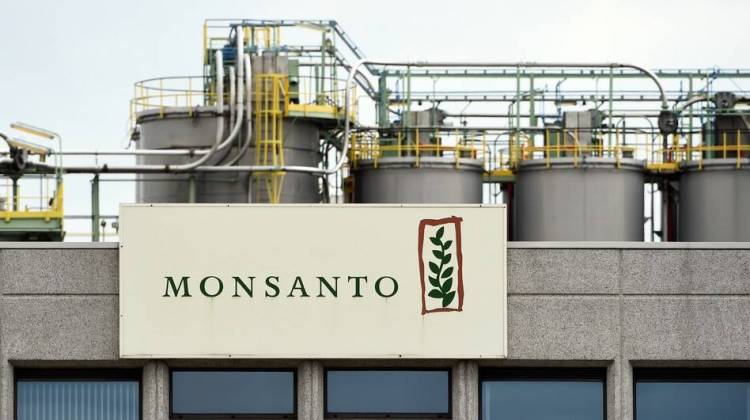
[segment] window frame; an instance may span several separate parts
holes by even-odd
[[[453,371],[452,367],[418,367],[414,368],[408,367],[328,367],[324,368],[323,383],[324,409],[324,419],[379,418],[412,418],[451,419],[453,411]],[[328,373],[334,371],[374,372],[393,371],[420,372],[446,372],[448,375],[448,405],[447,412],[439,413],[413,413],[391,412],[329,412],[329,406],[328,383]]]
[[[490,382],[495,381],[520,381],[535,382],[554,381],[577,382],[602,382],[602,396],[603,420],[608,420],[607,405],[607,367],[601,367],[573,368],[557,367],[548,367],[536,368],[532,367],[512,368],[494,367],[484,368],[480,367],[479,371],[478,390],[478,419],[482,420],[483,396],[482,383],[486,381]]]
[[[121,382],[130,381],[137,382],[138,386],[138,402],[139,406],[138,415],[139,420],[143,420],[143,374],[141,368],[104,368],[100,369],[94,368],[13,368],[13,419],[18,420],[18,383],[26,381],[47,382],[86,382],[90,381],[109,382]]]
[[[297,368],[202,368],[177,367],[169,369],[169,419],[204,419],[209,418],[213,419],[218,418],[222,419],[226,418],[239,419],[290,419],[297,418],[298,414],[298,379]],[[292,389],[293,407],[293,412],[284,414],[274,413],[187,413],[183,414],[174,412],[173,399],[173,372],[287,372],[292,373],[293,381]]]
[[[632,371],[633,378],[632,383],[632,408],[633,420],[637,420],[637,386],[638,382],[659,383],[721,383],[733,381],[746,382],[750,385],[750,368],[742,367],[735,368],[729,367],[711,367],[707,368],[695,367],[654,368],[644,367],[634,367]]]

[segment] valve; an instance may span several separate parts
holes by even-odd
[[[677,133],[678,128],[679,124],[678,119],[678,115],[673,111],[666,110],[662,110],[659,115],[658,122],[658,126],[660,131],[662,135],[674,134]]]
[[[12,160],[14,170],[21,171],[25,169],[27,165],[28,159],[28,151],[24,149],[14,147],[10,149],[10,156]]]

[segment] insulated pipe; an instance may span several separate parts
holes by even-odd
[[[221,50],[217,50],[215,55],[217,71],[217,105],[218,109],[217,126],[217,133],[215,142],[209,151],[200,158],[192,162],[185,164],[172,166],[171,168],[177,172],[190,171],[198,167],[207,161],[215,152],[220,144],[223,133],[224,120],[223,115],[224,102],[223,99],[223,58]],[[158,167],[163,165],[140,165],[138,166],[149,167],[153,166]]]
[[[699,95],[688,99],[684,102],[675,108],[675,112],[678,114],[682,113],[685,109],[698,102],[710,101],[712,99],[706,95]]]
[[[228,166],[236,164],[248,150],[252,136],[252,95],[251,82],[252,84],[251,75],[251,61],[248,54],[244,54],[245,74],[246,102],[246,111],[245,126],[247,131],[245,141],[235,157],[225,164]]]
[[[233,128],[228,137],[222,143],[221,138],[224,123],[223,114],[223,57],[218,49],[216,57],[217,73],[217,89],[219,113],[217,124],[217,136],[216,141],[208,153],[196,160],[187,164],[171,166],[164,165],[173,172],[185,172],[192,171],[206,162],[218,151],[220,151],[227,147],[232,142],[239,132],[242,125],[243,107],[243,89],[237,89],[237,117]],[[242,83],[243,69],[243,60],[236,59],[236,64],[239,83]],[[236,45],[238,58],[242,54],[244,49],[243,42],[243,37],[238,35]],[[155,165],[159,167],[163,165]]]
[[[217,115],[217,121],[216,142],[218,143],[219,139],[223,138],[224,128],[224,78],[223,55],[222,51],[217,49],[215,64],[217,69],[216,72],[216,93]],[[210,149],[207,154],[214,153]]]
[[[236,80],[235,75],[235,71],[233,67],[229,67],[229,97],[230,121],[229,125],[233,125],[235,121],[235,114],[236,108],[235,103],[236,99],[235,86]]]
[[[350,117],[349,113],[350,105],[350,87],[356,74],[360,73],[359,68],[364,65],[368,64],[381,65],[391,65],[415,67],[493,67],[534,68],[608,68],[612,69],[619,68],[629,68],[637,70],[643,73],[653,80],[659,89],[662,105],[662,110],[666,110],[669,108],[665,91],[659,79],[654,73],[643,67],[631,64],[623,63],[550,63],[522,62],[514,63],[492,62],[487,63],[475,62],[444,62],[408,61],[401,62],[395,61],[382,61],[362,59],[357,62],[350,70],[345,87],[345,106],[344,143],[342,151],[342,157],[336,166],[336,171],[341,167],[348,148],[350,133]]]

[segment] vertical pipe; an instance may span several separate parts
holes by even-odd
[[[651,181],[650,185],[651,189],[650,202],[651,200],[650,207],[650,222],[651,220],[650,238],[651,242],[655,242],[655,233],[656,229],[655,224],[655,211],[654,207],[655,203],[655,183]]]
[[[99,191],[99,175],[97,174],[92,178],[91,185],[91,212],[92,234],[91,238],[92,242],[99,242],[100,238],[100,233],[99,229],[100,219]]]
[[[534,78],[533,73],[528,80],[530,85],[529,90],[530,94],[529,101],[529,125],[533,127],[537,127],[537,118],[535,110],[535,95]]]
[[[387,81],[387,72],[383,71],[379,78],[378,87],[378,112],[377,114],[379,127],[383,128],[387,128],[389,123],[388,108],[388,102]]]
[[[693,127],[693,108],[691,103],[688,109],[690,116],[688,119],[688,129],[689,127],[688,136],[688,151],[690,151],[693,146],[692,142],[693,138],[692,139]],[[691,75],[689,78],[689,87],[688,98],[692,98],[693,94],[693,78]],[[688,160],[692,159],[689,155]]]
[[[12,205],[13,211],[18,211],[19,209],[19,191],[18,178],[13,176],[12,181],[12,199],[13,203]]]
[[[515,155],[517,160],[522,160],[522,157],[520,155],[520,142],[518,132],[520,125],[520,112],[521,90],[520,67],[516,65],[516,95],[515,99],[516,101],[515,105],[516,111],[516,122],[511,139],[510,145],[512,151],[514,146],[517,148]]]
[[[608,121],[609,122],[608,127],[609,127],[608,134],[608,149],[610,149],[610,155],[611,153],[612,142],[613,112],[613,67],[609,66],[609,78],[608,101],[608,106],[609,110]]]
[[[196,203],[197,191],[196,192],[197,187],[196,185],[195,174],[190,173],[188,180],[188,203]]]
[[[406,111],[406,115],[402,119],[402,124],[407,130],[407,144],[411,144],[411,134],[409,130],[409,118],[411,118],[411,67],[407,65],[406,78],[406,104],[407,108]]]
[[[315,90],[315,96],[314,103],[319,105],[322,103],[321,98],[321,93],[322,91],[320,78],[319,73],[319,66],[317,65],[313,65],[314,72]]]
[[[321,56],[320,89],[319,93],[320,97],[320,104],[324,104],[323,98],[325,87],[325,79],[326,69],[325,71],[326,63],[326,36],[325,32],[322,32],[321,47]]]

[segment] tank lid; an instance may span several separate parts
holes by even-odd
[[[680,163],[680,168],[684,171],[716,170],[734,170],[741,169],[746,170],[750,169],[750,158],[713,158],[711,159],[707,159],[684,161]]]
[[[460,158],[457,160],[452,157],[448,158],[444,157],[424,156],[420,156],[419,159],[413,156],[408,157],[390,157],[380,158],[376,160],[372,159],[361,159],[357,161],[357,168],[377,169],[400,168],[411,168],[415,169],[426,168],[434,168],[463,170],[474,171],[484,171],[484,162],[482,159]]]
[[[519,165],[519,170],[534,170],[557,169],[595,169],[621,169],[642,171],[645,170],[645,162],[639,159],[625,158],[618,159],[612,158],[585,156],[575,158],[571,157],[545,159],[541,158],[521,161]]]

